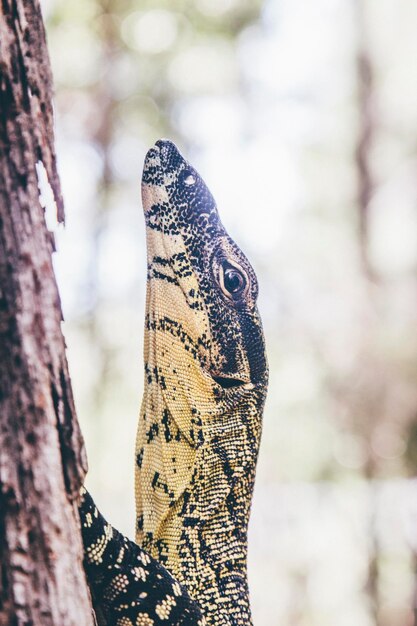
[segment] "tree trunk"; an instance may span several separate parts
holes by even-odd
[[[358,37],[357,65],[358,87],[358,138],[356,152],[356,162],[358,187],[357,200],[359,215],[359,249],[362,268],[366,277],[371,280],[376,281],[376,276],[369,260],[369,207],[374,191],[374,186],[371,169],[371,152],[375,129],[374,110],[374,77],[366,27],[366,11],[362,0],[356,0],[355,6]]]
[[[44,29],[38,0],[0,0],[0,570],[0,626],[90,626],[93,622],[89,597],[82,565],[82,551],[76,507],[73,503],[86,472],[85,450],[76,417],[61,328],[61,307],[52,266],[53,236],[47,229],[39,197],[36,164],[42,161],[55,196],[59,220],[64,221],[63,206],[55,160],[51,96],[52,82]]]

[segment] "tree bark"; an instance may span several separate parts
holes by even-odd
[[[0,626],[90,626],[93,622],[88,591],[82,566],[82,551],[75,500],[86,473],[86,455],[76,416],[61,329],[61,307],[52,265],[53,237],[46,227],[44,213],[40,203],[36,166],[42,161],[55,197],[59,222],[64,220],[64,212],[55,160],[51,96],[52,82],[44,28],[38,0],[0,0]]]

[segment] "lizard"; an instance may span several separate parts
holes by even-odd
[[[82,489],[79,507],[85,555],[84,562],[88,580],[95,601],[109,626],[156,626],[251,625],[251,619],[246,569],[247,529],[261,430],[261,419],[267,387],[268,373],[262,325],[256,305],[258,287],[255,273],[243,253],[229,236],[221,223],[213,197],[197,171],[185,160],[172,142],[160,139],[146,155],[142,179],[142,197],[146,226],[148,267],[144,351],[144,394],[137,433],[135,486],[137,507],[136,544],[117,532],[101,515],[88,492]]]
[[[142,180],[142,197],[146,226],[148,268],[144,352],[145,370],[144,393],[137,432],[135,482],[137,518],[136,541],[172,573],[198,602],[209,626],[247,626],[252,623],[247,578],[247,531],[261,431],[263,408],[267,390],[268,370],[261,319],[257,307],[258,285],[255,273],[247,258],[225,230],[212,195],[201,176],[186,160],[172,142],[160,139],[147,153]]]

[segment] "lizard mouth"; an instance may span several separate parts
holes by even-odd
[[[160,139],[148,150],[145,159],[142,181],[145,198],[144,205],[147,222],[153,229],[161,226],[160,230],[167,231],[168,236],[173,232],[180,233],[184,230],[187,238],[188,231],[195,227],[196,220],[200,219],[205,231],[198,235],[200,248],[206,246],[211,250],[213,238],[220,234],[224,235],[224,230],[220,229],[217,211],[214,201],[204,182],[191,165],[187,162],[173,143],[166,139]],[[221,390],[246,390],[254,388],[248,368],[230,366],[212,362],[209,353],[202,362],[202,368]],[[191,207],[182,214],[175,204],[179,202],[182,211],[185,204]],[[172,280],[176,279],[177,268],[172,267]],[[202,251],[193,251],[195,257]],[[213,223],[217,228],[213,234]],[[174,198],[167,198],[172,193]],[[195,270],[191,267],[190,272]]]
[[[154,146],[149,149],[145,157],[143,175],[145,183],[149,177],[163,171],[170,161],[175,161],[175,159],[182,159],[182,157],[174,144],[170,140],[161,139],[156,142]]]
[[[157,144],[149,149],[145,157],[143,170],[142,177],[142,184],[154,184],[159,185],[163,184],[163,172],[161,160],[161,153],[160,148]]]
[[[228,376],[218,376],[212,375],[213,380],[220,386],[224,389],[237,388],[241,387],[244,388],[249,389],[253,388],[253,384],[249,381],[241,378]]]

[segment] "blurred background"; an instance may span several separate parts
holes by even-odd
[[[55,260],[65,317],[65,331],[79,417],[86,440],[90,467],[88,485],[107,519],[132,538],[134,534],[134,441],[142,388],[142,344],[146,266],[144,228],[140,197],[140,177],[145,152],[160,136],[173,139],[202,174],[216,197],[224,225],[252,260],[260,282],[259,306],[265,323],[271,375],[250,531],[250,580],[255,626],[412,626],[412,602],[417,545],[417,357],[417,4],[412,0],[177,0],[42,0],[56,89],[57,149],[66,207],[67,227],[59,230]]]

